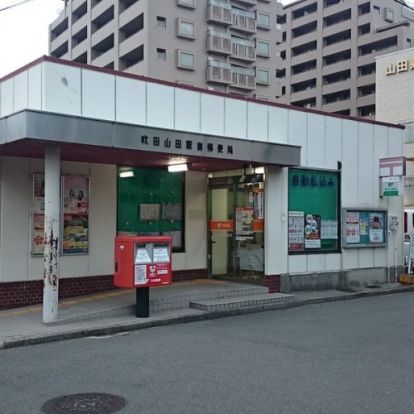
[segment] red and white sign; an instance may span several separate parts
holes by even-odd
[[[406,172],[406,158],[402,156],[400,157],[393,157],[380,159],[379,172],[379,177],[400,176],[405,176]]]

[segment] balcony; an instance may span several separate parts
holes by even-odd
[[[217,32],[215,31],[209,30],[207,37],[207,51],[219,54],[228,55],[232,55],[232,47],[231,36],[224,33]]]
[[[254,14],[249,12],[245,12],[240,10],[236,10],[232,9],[232,29],[247,33],[252,34],[256,33],[256,18]]]
[[[252,62],[256,60],[256,52],[255,43],[242,39],[238,39],[233,38],[231,43],[232,47],[232,58],[248,62]]]
[[[253,6],[257,5],[257,0],[235,0],[238,2],[245,5],[249,6]]]
[[[210,22],[217,23],[225,25],[232,25],[232,17],[231,8],[230,4],[221,2],[220,1],[210,0],[207,6],[207,21]]]
[[[232,83],[232,78],[231,65],[224,62],[215,61],[209,59],[207,67],[207,82],[218,83],[228,85]]]
[[[256,90],[256,81],[254,71],[246,68],[236,67],[231,67],[231,75],[232,81],[231,86],[237,88],[248,90]]]

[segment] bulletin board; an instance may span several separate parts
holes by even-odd
[[[288,176],[288,248],[289,254],[300,253],[338,252],[340,246],[339,230],[340,226],[339,173],[335,171],[290,168]]]
[[[117,187],[118,191],[117,202],[117,231],[124,233],[142,236],[152,236],[163,235],[172,237],[172,245],[173,251],[184,251],[184,189],[185,177],[184,173],[170,173],[165,170],[158,169],[128,168],[134,176],[122,177],[118,173],[126,168],[121,166],[118,171]]]
[[[380,209],[376,210],[366,209],[342,209],[342,226],[343,230],[342,234],[343,248],[382,247],[387,246],[387,211]]]

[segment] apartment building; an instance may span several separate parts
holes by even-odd
[[[283,11],[283,5],[276,0],[66,0],[64,9],[59,16],[50,26],[49,54],[56,57],[93,65],[224,92],[270,100],[280,95],[280,87],[275,75],[275,69],[283,65],[275,45],[283,40],[281,28],[276,22]]]
[[[284,7],[284,15],[277,21],[283,24],[283,43],[279,46],[286,67],[276,73],[282,84],[282,102],[308,108],[313,108],[340,114],[373,118],[375,114],[375,56],[404,49],[414,46],[414,9],[402,0],[299,0]]]

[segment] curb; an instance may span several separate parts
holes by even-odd
[[[130,331],[135,331],[155,327],[217,319],[227,317],[242,315],[252,314],[261,312],[294,308],[308,305],[335,302],[350,300],[368,297],[383,296],[393,294],[410,292],[414,292],[414,285],[392,288],[385,290],[370,291],[351,293],[346,295],[305,299],[300,299],[291,301],[272,304],[253,306],[237,309],[214,311],[198,314],[194,314],[168,317],[161,319],[142,322],[135,322],[119,323],[104,327],[88,328],[61,333],[41,335],[29,336],[22,338],[11,338],[0,342],[0,349],[8,349],[12,348],[80,338],[92,336],[99,336],[108,335]]]

